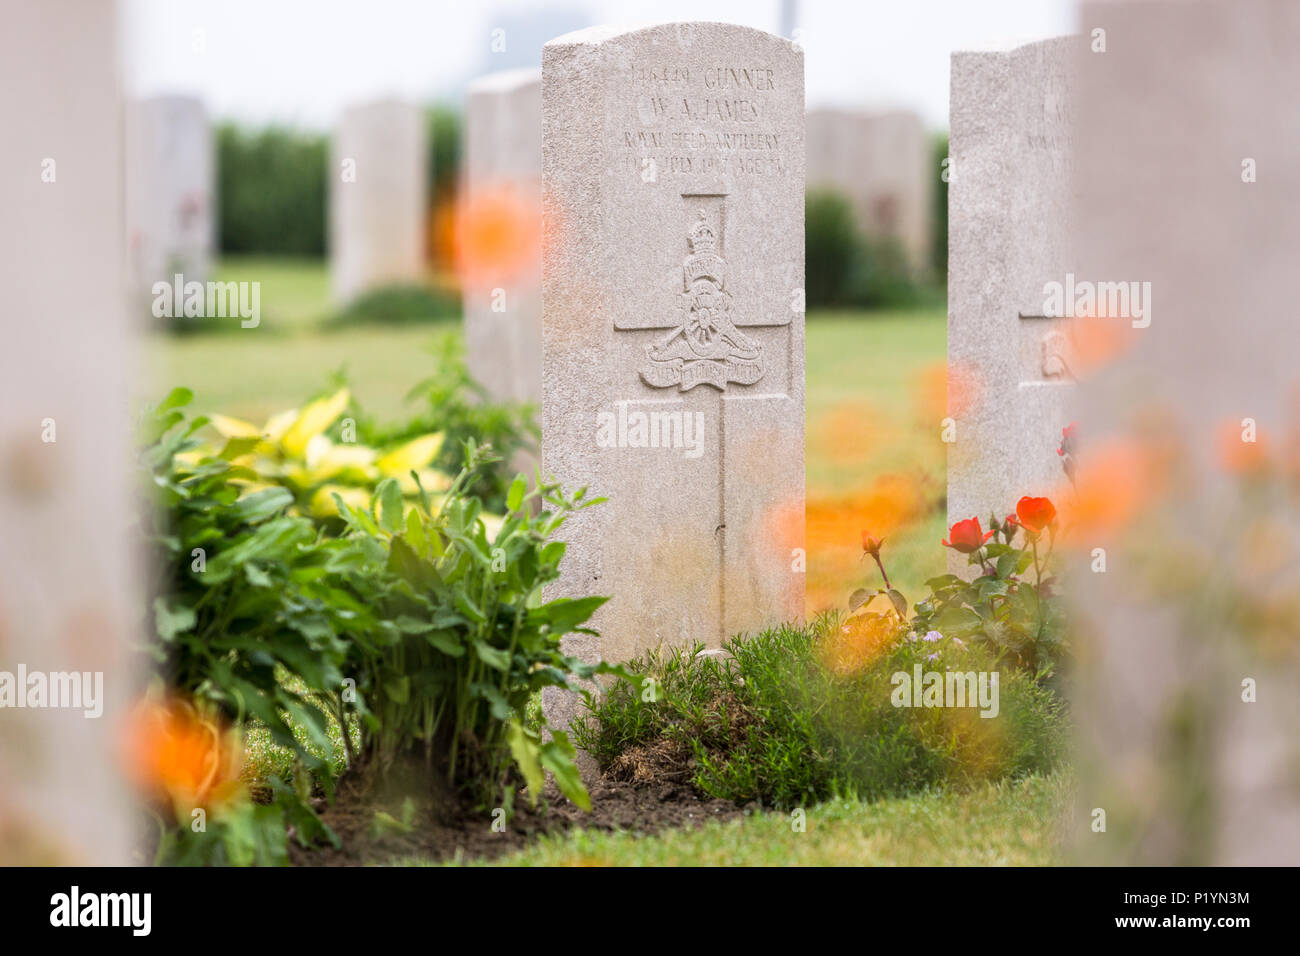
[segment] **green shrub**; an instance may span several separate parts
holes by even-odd
[[[462,127],[461,116],[458,110],[441,104],[433,106],[428,112],[429,133],[432,146],[429,152],[429,173],[430,196],[435,202],[455,193],[459,180],[462,145]]]
[[[328,141],[324,135],[273,127],[251,132],[225,123],[217,131],[217,160],[220,248],[224,253],[273,254],[319,257],[326,251],[326,224]]]
[[[850,305],[849,286],[860,242],[849,201],[837,192],[825,190],[810,190],[806,196],[805,221],[806,298],[808,307],[835,307]]]
[[[527,726],[528,703],[543,687],[570,686],[570,678],[588,679],[599,673],[626,674],[621,668],[583,663],[560,652],[560,638],[574,631],[593,633],[582,626],[607,597],[541,599],[543,585],[556,579],[566,546],[554,537],[570,513],[601,502],[585,498],[585,488],[570,496],[550,483],[528,493],[522,475],[511,482],[504,521],[484,521],[479,500],[461,494],[473,470],[487,458],[470,442],[466,450],[467,465],[438,508],[428,502],[405,511],[395,480],[381,482],[371,509],[354,509],[338,503],[354,535],[383,545],[384,573],[369,603],[388,626],[378,639],[357,646],[358,687],[371,702],[365,756],[382,771],[397,757],[417,750],[446,772],[448,781],[487,806],[509,804],[515,766],[534,799],[541,793],[543,770],[551,772],[562,792],[580,806],[590,807],[566,732],[552,729],[549,742]]]
[[[621,684],[602,697],[575,728],[575,739],[613,776],[628,779],[687,780],[701,793],[742,802],[754,800],[786,809],[845,794],[873,800],[942,784],[959,786],[1022,775],[1051,767],[1059,757],[1064,739],[1062,709],[1054,694],[1023,674],[1005,670],[1000,674],[999,715],[986,720],[976,709],[895,707],[893,675],[949,665],[960,671],[996,671],[993,656],[979,648],[913,639],[879,614],[852,622],[827,616],[808,628],[782,627],[728,643],[729,659],[696,656],[699,648],[648,655],[628,666],[646,680],[642,690]],[[937,652],[942,663],[927,660]]]
[[[933,140],[933,165],[932,172],[938,179],[934,192],[934,206],[932,216],[932,249],[931,264],[934,274],[941,284],[946,284],[948,261],[948,189],[950,176],[941,176],[947,169],[943,162],[949,158],[949,138],[947,133],[940,133]]]
[[[368,324],[395,325],[427,323],[445,319],[458,319],[461,314],[461,305],[458,297],[425,285],[390,285],[371,290],[361,295],[325,324],[329,326],[351,326]]]
[[[160,805],[162,861],[284,862],[284,830],[291,822],[301,842],[334,838],[307,803],[315,785],[329,793],[337,767],[364,764],[381,769],[403,753],[419,753],[457,789],[488,805],[510,806],[515,786],[524,781],[536,799],[544,770],[552,773],[566,795],[582,806],[587,800],[566,735],[556,730],[548,741],[528,720],[528,704],[538,689],[624,670],[584,664],[559,652],[561,638],[580,629],[604,598],[541,600],[541,587],[556,577],[565,546],[554,538],[570,511],[599,503],[549,484],[528,494],[522,475],[511,484],[500,519],[485,515],[479,500],[466,494],[476,470],[492,462],[491,454],[466,441],[466,464],[436,501],[421,486],[418,471],[409,472],[417,493],[409,499],[396,476],[380,479],[366,499],[349,504],[338,491],[330,495],[342,521],[337,533],[300,512],[292,489],[272,482],[246,462],[267,439],[260,435],[235,435],[208,449],[196,434],[210,422],[185,415],[189,390],[178,389],[145,415],[141,464],[157,499],[144,528],[152,553],[152,696],[180,702],[149,724],[151,737],[190,752],[180,769],[192,764],[224,768],[220,778],[169,789],[170,805]],[[269,782],[274,803],[254,808],[222,754],[223,725],[261,728],[294,759],[291,772]],[[308,405],[278,441],[305,445],[337,416],[338,396]],[[209,835],[185,834],[196,798],[219,791]],[[330,731],[359,725],[361,750],[354,754],[350,735]]]
[[[890,238],[870,239],[862,235],[855,222],[851,204],[842,194],[831,190],[812,190],[807,194],[805,215],[806,289],[808,306],[814,308],[909,308],[934,302],[939,294],[928,288],[915,276],[900,242]]]
[[[496,465],[479,468],[466,492],[481,499],[488,510],[500,510],[513,475],[508,466],[518,452],[536,448],[541,436],[533,404],[493,400],[470,375],[464,357],[463,336],[450,331],[437,337],[430,348],[434,367],[432,375],[409,390],[408,400],[423,404],[424,408],[407,421],[395,427],[381,425],[361,416],[358,420],[363,439],[373,444],[384,445],[408,441],[424,433],[437,430],[446,436],[446,442],[432,466],[448,472],[459,466],[458,451],[469,438],[490,448],[500,460]]]

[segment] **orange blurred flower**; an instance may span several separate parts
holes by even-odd
[[[864,553],[868,554],[875,558],[879,559],[879,551],[883,544],[883,539],[874,538],[868,531],[864,530],[861,532],[862,546]]]
[[[1107,536],[1126,529],[1144,506],[1154,499],[1164,487],[1167,468],[1163,462],[1164,451],[1156,447],[1149,447],[1136,438],[1109,439],[1092,445],[1088,453],[1077,466],[1073,495],[1057,499],[1067,501],[1067,523],[1074,531],[1087,537]]]
[[[1056,521],[1057,515],[1056,509],[1049,498],[1024,496],[1017,502],[1016,515],[1016,522],[1032,534],[1040,534],[1043,530]]]
[[[190,702],[172,698],[163,701],[147,700],[138,705],[130,716],[125,744],[126,765],[131,778],[151,797],[169,799],[175,807],[188,809],[226,802],[243,788],[238,779],[242,752],[233,734],[224,734],[213,719],[204,718]]]
[[[526,200],[517,190],[506,186],[480,188],[459,204],[455,226],[456,261],[463,279],[468,285],[480,285],[513,277],[540,258],[541,226],[540,203]]]
[[[863,671],[894,644],[898,631],[896,621],[881,614],[866,613],[849,618],[841,627],[832,629],[827,632],[818,648],[820,660],[825,668],[837,677],[848,677]]]
[[[1070,340],[1074,350],[1077,377],[1083,378],[1114,361],[1132,348],[1136,340],[1136,332],[1128,315],[1112,316],[1099,316],[1083,315],[1072,319],[1070,327]]]
[[[866,525],[883,538],[917,518],[924,508],[916,482],[898,475],[883,475],[874,480],[858,505],[858,511]]]
[[[1222,468],[1229,473],[1243,476],[1257,474],[1268,468],[1269,450],[1264,434],[1258,431],[1254,425],[1249,426],[1249,431],[1239,422],[1230,420],[1220,423],[1217,434],[1218,459]]]
[[[978,402],[980,394],[980,377],[974,367],[961,363],[941,363],[926,367],[919,375],[917,381],[917,392],[918,406],[922,417],[929,422],[938,422],[947,417],[961,418],[973,409]]]

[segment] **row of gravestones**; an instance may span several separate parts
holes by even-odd
[[[708,643],[803,614],[804,392],[803,217],[806,148],[802,51],[788,41],[750,29],[716,24],[670,24],[629,31],[600,27],[557,39],[544,48],[540,94],[495,90],[503,146],[469,135],[469,178],[485,163],[521,163],[483,175],[524,177],[518,196],[542,205],[541,337],[525,286],[498,313],[472,297],[467,322],[480,362],[510,361],[506,383],[541,380],[544,470],[611,500],[573,520],[560,594],[613,594],[595,622],[603,637],[577,639],[575,653],[621,660],[656,644]],[[109,1],[81,14],[83,30],[66,31],[57,5],[28,4],[0,38],[0,84],[29,92],[0,102],[12,147],[0,152],[0,198],[12,213],[0,235],[0,258],[9,270],[0,414],[0,524],[0,656],[34,671],[107,671],[105,715],[119,716],[131,690],[125,650],[140,605],[139,577],[117,534],[87,532],[129,525],[125,419],[127,315],[123,303],[120,90],[113,49],[118,5]],[[1071,374],[1060,322],[1042,302],[1043,281],[1063,276],[1073,258],[1070,42],[1048,41],[1001,54],[955,54],[952,79],[949,351],[952,363],[978,374],[979,399],[960,411],[950,457],[949,511],[956,518],[1006,508],[1012,496],[1056,484],[1054,455]],[[56,710],[0,712],[0,796],[0,853],[28,860],[107,862],[127,860],[130,813],[113,765],[111,724]],[[1214,21],[1200,31],[1129,25],[1167,65],[1181,55],[1214,61],[1221,81],[1252,71],[1257,49],[1295,50],[1300,19],[1271,5],[1241,1],[1245,24]],[[1190,203],[1165,204],[1160,180],[1130,181],[1101,155],[1109,201],[1123,221],[1115,250],[1151,261],[1162,215],[1211,226]],[[1105,103],[1178,117],[1163,130],[1205,172],[1193,142],[1198,116],[1181,85],[1146,83],[1145,62],[1119,52]],[[1197,234],[1231,269],[1222,280],[1265,316],[1268,296],[1241,281],[1246,262],[1229,248],[1251,216],[1275,227],[1263,237],[1291,237],[1274,209],[1295,199],[1274,189],[1268,206],[1245,206],[1225,240],[1211,228]],[[1263,320],[1236,326],[1224,352],[1277,369],[1286,352],[1268,345],[1288,328]],[[1285,171],[1300,154],[1290,133],[1255,145]],[[1259,133],[1206,88],[1201,99],[1225,129]],[[1273,244],[1249,246],[1274,288],[1289,275]],[[1260,835],[1255,819],[1278,819],[1273,791],[1261,814],[1230,819],[1241,839]],[[1220,853],[1217,859],[1268,858],[1266,838]],[[1236,384],[1267,402],[1267,382],[1247,373]],[[1215,304],[1182,294],[1179,303],[1190,317]],[[528,177],[539,111],[541,172]],[[1130,5],[1103,4],[1091,14],[1120,20]],[[1194,344],[1194,336],[1174,337],[1170,354]],[[1114,725],[1137,741],[1141,723]],[[1129,697],[1115,715],[1143,712]],[[1294,79],[1294,58],[1273,64]],[[1141,144],[1144,126],[1132,121],[1126,129]],[[1084,120],[1104,130],[1106,110]],[[1188,403],[1221,393],[1200,388]],[[1279,119],[1264,103],[1260,122]]]
[[[427,132],[423,112],[415,105],[389,100],[344,110],[332,142],[329,238],[333,292],[342,303],[369,289],[389,283],[417,282],[424,274]],[[133,294],[149,300],[155,281],[171,282],[178,273],[185,281],[207,282],[217,238],[213,136],[207,111],[197,98],[165,96],[129,103],[125,113],[125,211],[129,281]]]
[[[343,111],[332,144],[329,230],[333,289],[343,303],[382,284],[419,281],[424,269],[428,129],[419,107],[393,99],[353,107]],[[147,294],[157,280],[171,281],[176,273],[203,283],[209,278],[216,239],[213,136],[207,112],[198,98],[165,96],[130,103],[126,112],[126,215],[132,285]],[[917,272],[926,269],[929,254],[933,177],[928,175],[928,140],[916,114],[812,110],[807,115],[808,186],[834,189],[846,196],[863,235],[894,237]],[[465,187],[511,191],[511,196],[491,197],[540,213],[541,75],[536,69],[495,74],[472,84],[467,103]],[[538,366],[520,341],[509,354],[475,366],[496,395],[540,398]],[[511,313],[540,315],[540,276],[529,290],[514,276],[509,284],[516,297]],[[481,342],[494,342],[492,319],[485,315],[467,328]]]

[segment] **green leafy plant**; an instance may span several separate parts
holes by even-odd
[[[981,571],[971,581],[950,573],[928,580],[930,594],[917,604],[911,628],[917,635],[936,630],[946,636],[987,644],[1001,661],[1008,662],[1043,681],[1055,681],[1069,654],[1068,623],[1061,604],[1057,579],[1051,572],[1051,561],[1056,535],[1056,512],[1049,499],[1023,497],[1015,513],[1000,522],[991,516],[989,533],[982,532],[977,518],[956,523],[950,531],[951,542],[944,543],[967,555],[968,563]]]
[[[437,507],[428,497],[407,509],[395,480],[381,482],[369,507],[355,509],[340,499],[337,505],[352,534],[382,546],[386,573],[374,597],[375,606],[389,626],[373,645],[358,647],[361,679],[372,713],[364,757],[382,768],[401,755],[417,749],[455,785],[483,802],[506,799],[513,783],[512,765],[536,799],[541,789],[543,769],[551,771],[563,793],[582,807],[590,803],[576,770],[574,751],[563,730],[551,730],[549,740],[525,723],[530,699],[544,687],[565,687],[584,694],[577,681],[590,681],[597,673],[631,677],[622,667],[586,664],[561,652],[560,639],[571,632],[593,633],[583,626],[605,597],[541,599],[543,585],[556,579],[566,546],[554,537],[570,514],[604,500],[586,498],[585,488],[567,496],[558,485],[542,482],[530,492],[522,475],[512,481],[503,519],[487,518],[478,499],[462,495],[476,469],[493,463],[493,455],[470,440],[465,445],[466,465]]]
[[[445,437],[441,431],[431,431],[377,447],[357,441],[355,420],[347,427],[344,417],[351,404],[351,393],[345,386],[302,407],[272,415],[262,427],[229,416],[213,415],[210,422],[223,445],[202,445],[181,454],[185,460],[193,461],[223,453],[238,471],[232,481],[246,491],[265,490],[278,486],[289,491],[292,513],[303,513],[322,521],[338,518],[335,495],[356,505],[368,501],[376,485],[385,478],[396,478],[404,495],[413,500],[420,487],[427,493],[441,493],[451,485],[451,475],[430,466],[439,456]]]
[[[359,417],[362,439],[382,447],[412,440],[422,434],[437,431],[447,438],[431,467],[453,474],[460,466],[460,451],[467,440],[473,439],[479,447],[491,447],[498,462],[476,470],[465,492],[481,499],[489,511],[501,511],[514,474],[509,465],[520,452],[536,448],[541,436],[533,404],[493,400],[470,375],[464,357],[463,338],[451,332],[436,337],[430,348],[434,366],[431,375],[411,388],[407,400],[423,404],[424,408],[398,427],[385,427]]]
[[[340,520],[333,529],[302,513],[301,490],[269,483],[257,456],[307,449],[346,399],[335,396],[286,417],[283,429],[231,435],[218,447],[197,437],[210,421],[185,414],[191,393],[179,388],[144,416],[142,466],[154,497],[143,531],[153,550],[152,636],[146,644],[159,688],[214,715],[202,725],[259,729],[293,758],[291,770],[265,781],[270,793],[262,806],[230,798],[206,835],[185,835],[183,812],[174,812],[161,844],[165,860],[282,862],[282,846],[267,834],[274,820],[293,824],[301,842],[334,838],[307,802],[316,787],[330,794],[334,776],[347,766],[381,771],[402,754],[421,752],[459,792],[510,806],[514,787],[525,782],[536,801],[547,770],[573,802],[589,807],[566,734],[546,728],[529,707],[541,687],[578,687],[601,673],[629,676],[622,668],[583,663],[560,652],[561,638],[584,627],[604,597],[541,599],[542,586],[556,578],[565,545],[554,537],[571,512],[600,502],[541,481],[531,493],[522,475],[512,481],[501,518],[484,513],[481,501],[467,494],[477,470],[496,463],[491,450],[465,441],[465,465],[437,496],[426,490],[416,467],[404,476],[416,493],[407,496],[402,479],[384,476],[360,502],[350,504],[339,490],[330,494]]]
[[[287,488],[249,488],[259,475],[233,461],[247,453],[248,441],[235,437],[213,453],[198,453],[203,441],[194,436],[209,420],[189,417],[182,411],[193,395],[179,388],[149,413],[141,460],[156,494],[145,537],[153,548],[153,636],[146,647],[165,686],[192,698],[212,703],[236,723],[253,717],[268,729],[276,743],[291,750],[309,774],[298,781],[302,787],[312,774],[327,788],[333,746],[326,731],[327,713],[342,714],[326,702],[336,700],[343,685],[342,666],[348,657],[350,634],[375,625],[373,616],[347,580],[348,572],[366,559],[361,542],[323,537],[308,517],[287,513],[294,500]],[[311,748],[296,739],[291,723],[306,730]],[[285,671],[303,678],[296,688],[282,678]]]

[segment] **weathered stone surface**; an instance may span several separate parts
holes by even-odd
[[[1077,38],[1056,38],[1005,52],[957,52],[952,59],[949,207],[949,416],[955,421],[955,440],[948,448],[948,515],[950,523],[973,516],[1006,515],[1022,495],[1048,495],[1063,479],[1057,449],[1063,428],[1070,420],[1067,406],[1074,378],[1051,359],[1051,346],[1065,319],[1044,317],[1044,285],[1064,281],[1073,268],[1071,241],[1071,87]],[[955,556],[953,565],[966,568],[964,556]]]
[[[465,336],[469,371],[496,398],[541,404],[542,350],[541,255],[541,71],[533,68],[491,74],[472,83],[467,93],[465,121],[461,217],[468,229],[497,230],[487,248],[478,249],[464,268]]]
[[[864,235],[875,240],[892,239],[899,243],[911,268],[919,273],[928,272],[932,251],[933,190],[940,171],[932,164],[929,138],[919,116],[909,111],[874,112],[818,108],[807,112],[807,188],[833,189],[850,200],[858,226]]]
[[[333,141],[330,174],[330,247],[332,282],[336,299],[343,302],[379,285],[418,282],[424,275],[425,224],[427,184],[427,125],[423,112],[415,105],[394,100],[385,100],[346,109],[341,116]]]
[[[177,272],[187,281],[208,281],[216,235],[214,149],[210,122],[203,104],[197,99],[180,96],[166,96],[130,103],[126,113],[126,216],[132,302],[151,302],[154,282],[172,283]]]
[[[543,464],[549,474],[611,500],[580,513],[566,529],[565,573],[554,595],[611,595],[594,621],[602,639],[572,642],[576,653],[621,661],[655,646],[703,642],[714,648],[730,636],[803,615],[803,573],[794,550],[803,546],[804,448],[803,54],[787,40],[739,26],[681,23],[629,30],[602,27],[567,35],[545,45],[543,56],[544,305]],[[661,423],[668,429],[660,447],[639,447],[648,425],[657,439]]]
[[[126,865],[132,863],[135,812],[119,771],[124,707],[137,686],[129,666],[144,606],[132,543],[134,484],[127,411],[128,343],[132,340],[124,306],[123,101],[117,52],[118,4],[8,4],[0,44],[0,122],[6,137],[0,153],[0,260],[5,268],[4,347],[0,352],[0,523],[0,670],[16,681],[19,672],[92,674],[102,674],[99,717],[86,717],[86,708],[0,707],[0,864]]]

